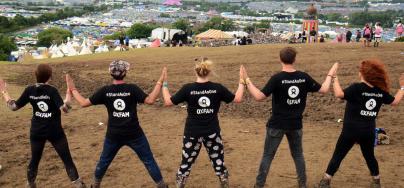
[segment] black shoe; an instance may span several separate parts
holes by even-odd
[[[331,180],[332,179],[323,178],[318,185],[317,188],[331,188],[330,184]]]
[[[369,187],[374,188],[381,188],[381,186],[380,179],[373,179],[371,183],[371,186]]]

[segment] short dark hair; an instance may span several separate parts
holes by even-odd
[[[122,80],[126,77],[126,71],[123,72],[119,75],[117,75],[111,74],[112,78],[115,80],[121,81]]]
[[[297,53],[296,49],[292,47],[285,47],[287,48],[283,48],[280,52],[280,57],[281,61],[285,64],[292,64],[296,61],[295,60]]]
[[[47,64],[41,64],[37,66],[35,73],[36,79],[38,84],[39,83],[46,83],[52,76],[52,68]]]

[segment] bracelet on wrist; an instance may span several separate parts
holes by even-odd
[[[162,82],[159,81],[155,84],[158,85],[162,85]]]
[[[240,78],[239,83],[240,84],[245,85],[246,84],[245,80]]]
[[[168,82],[163,82],[163,88],[168,88]]]
[[[251,82],[250,78],[246,78],[245,81],[246,86],[247,85],[251,84]]]

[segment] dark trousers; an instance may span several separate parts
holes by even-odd
[[[121,147],[126,146],[130,147],[138,156],[145,166],[153,180],[157,183],[161,182],[163,180],[161,172],[159,167],[155,160],[151,150],[146,136],[142,136],[136,139],[123,141],[118,141],[105,138],[103,149],[100,159],[96,167],[95,174],[95,179],[100,182],[105,174],[109,166],[117,154]]]
[[[218,132],[207,136],[197,137],[184,136],[183,142],[182,155],[182,161],[179,169],[177,173],[179,176],[188,177],[190,174],[191,169],[193,164],[196,160],[200,152],[203,143],[205,147],[214,168],[216,175],[219,176],[224,175],[228,173],[224,163],[224,148],[221,137],[220,132]]]
[[[35,182],[38,170],[38,168],[42,155],[46,141],[48,140],[52,145],[63,162],[67,173],[71,181],[76,181],[79,177],[76,167],[72,159],[69,148],[67,139],[64,134],[58,137],[52,138],[30,138],[32,155],[31,160],[28,167],[27,174],[28,182],[32,183]]]
[[[374,153],[375,133],[375,128],[358,129],[360,128],[343,128],[342,132],[340,136],[336,145],[334,153],[330,162],[329,163],[326,173],[332,176],[336,173],[342,161],[354,145],[355,143],[359,144],[363,155],[366,161],[368,167],[372,176],[379,176],[379,170],[378,163],[375,157]]]
[[[270,168],[272,161],[281,142],[284,135],[287,137],[289,145],[290,150],[296,167],[296,171],[298,175],[299,182],[306,183],[306,171],[305,162],[303,154],[302,139],[302,129],[294,130],[283,130],[279,129],[267,128],[266,141],[265,139],[264,151],[262,159],[256,179],[256,187],[264,187]]]

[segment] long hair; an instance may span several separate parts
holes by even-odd
[[[360,73],[362,74],[364,80],[372,85],[381,89],[384,91],[389,92],[390,88],[390,81],[386,70],[384,65],[381,61],[372,59],[373,60],[363,60],[361,63],[360,69]]]

